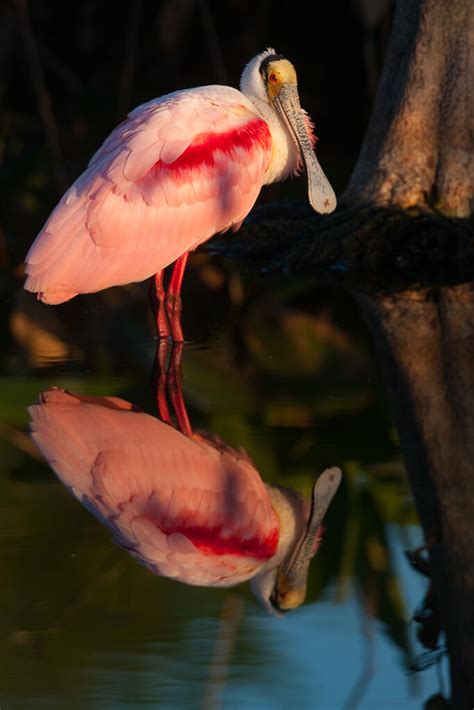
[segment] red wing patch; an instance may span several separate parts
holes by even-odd
[[[214,167],[216,163],[215,156],[216,151],[229,155],[238,147],[250,153],[257,148],[269,153],[271,149],[271,136],[268,126],[263,120],[256,118],[237,128],[221,133],[202,133],[196,137],[191,145],[174,161],[168,165],[159,160],[154,167],[159,168],[172,168],[176,170],[193,170],[204,166]]]
[[[176,525],[168,529],[158,528],[165,534],[180,533],[189,539],[202,553],[212,555],[235,555],[241,557],[248,557],[260,560],[267,560],[275,554],[279,537],[277,528],[273,529],[265,538],[253,537],[245,539],[235,534],[229,537],[224,537],[222,527],[218,526],[206,527],[194,525],[186,525],[185,521],[181,524],[178,520]]]

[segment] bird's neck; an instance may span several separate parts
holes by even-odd
[[[299,172],[301,165],[301,157],[299,149],[296,144],[285,123],[280,117],[272,105],[256,97],[249,97],[259,114],[266,122],[270,130],[272,142],[272,153],[271,160],[264,178],[264,183],[269,184],[280,181],[291,175]]]
[[[309,510],[307,502],[294,490],[266,484],[266,488],[270,499],[271,504],[278,518],[279,526],[279,539],[277,549],[275,555],[272,559],[272,565],[279,564],[285,558],[296,543],[301,537],[306,527]]]

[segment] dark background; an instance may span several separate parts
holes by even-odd
[[[0,239],[3,265],[11,269],[20,264],[28,247],[63,191],[84,169],[88,160],[111,130],[134,106],[174,90],[203,84],[226,83],[237,87],[244,64],[269,45],[290,59],[297,69],[302,104],[316,122],[319,158],[339,194],[344,187],[356,159],[365,130],[390,26],[391,0],[335,0],[331,3],[293,2],[285,6],[265,0],[214,2],[199,0],[112,2],[108,0],[84,0],[80,2],[11,0],[0,5],[0,126],[1,196]],[[263,199],[275,199],[283,194],[303,194],[302,180],[264,190]]]

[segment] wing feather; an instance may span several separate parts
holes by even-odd
[[[43,302],[57,303],[81,293],[94,292],[110,286],[144,280],[218,232],[225,230],[242,221],[253,205],[261,188],[271,157],[271,141],[269,129],[243,94],[227,87],[203,87],[166,96],[137,108],[112,133],[90,161],[89,166],[63,197],[34,242],[26,258],[28,277],[24,288],[38,293]],[[186,219],[180,219],[181,210],[186,208]],[[90,263],[97,265],[93,272],[89,271]]]
[[[278,522],[264,485],[252,464],[228,447],[220,449],[217,443],[207,442],[201,435],[191,439],[145,413],[133,411],[128,403],[110,398],[86,398],[51,389],[42,395],[40,403],[30,407],[32,437],[62,482],[112,533],[116,541],[154,571],[190,583],[210,586],[235,584],[249,578],[274,554],[278,541]]]

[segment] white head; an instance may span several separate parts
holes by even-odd
[[[268,109],[275,111],[293,140],[304,161],[308,180],[308,194],[310,203],[315,210],[322,214],[332,212],[336,206],[336,199],[333,189],[324,174],[314,152],[312,142],[307,130],[308,119],[299,102],[296,71],[291,63],[281,55],[277,54],[274,49],[268,48],[250,61],[245,67],[241,77],[240,89],[255,105],[263,117],[268,114]]]
[[[268,104],[269,100],[266,83],[266,70],[270,62],[283,61],[292,66],[284,57],[271,48],[268,48],[259,54],[247,63],[242,73],[240,83],[240,89],[248,98]]]
[[[310,511],[305,525],[297,525],[295,519],[290,522],[291,531],[285,535],[287,531],[280,529],[280,535],[284,540],[277,553],[267,565],[251,582],[253,592],[267,610],[277,616],[281,616],[286,612],[301,605],[305,600],[310,561],[317,550],[319,543],[323,518],[340,484],[342,473],[339,468],[333,467],[324,471],[317,480],[313,488]],[[279,515],[281,527],[285,524],[284,516]]]

